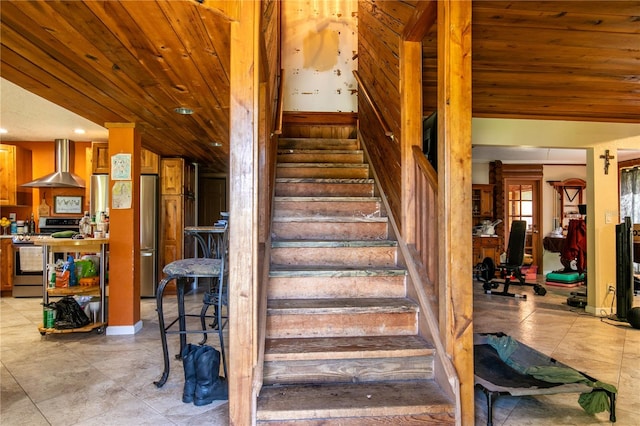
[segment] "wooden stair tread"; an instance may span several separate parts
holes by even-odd
[[[371,222],[376,222],[383,223],[388,222],[388,218],[385,216],[380,217],[378,216],[274,216],[271,222],[284,222],[288,223],[293,222],[323,222],[346,223]]]
[[[368,164],[360,163],[295,163],[278,163],[276,167],[285,168],[358,168],[367,169],[369,168]]]
[[[301,277],[305,276],[310,277],[316,277],[320,276],[327,277],[359,277],[382,276],[406,276],[406,269],[397,267],[354,267],[314,265],[272,265],[269,277],[276,277],[292,276]]]
[[[376,382],[338,384],[280,385],[263,387],[258,398],[258,421],[277,420],[296,420],[347,417],[365,417],[392,416],[453,413],[454,405],[435,382],[428,380],[420,381]]]
[[[267,303],[267,311],[268,315],[281,314],[321,314],[344,313],[348,312],[352,314],[378,312],[393,313],[414,312],[418,310],[418,304],[405,298],[334,298],[332,299],[270,299]]]
[[[275,196],[274,199],[275,202],[291,201],[300,202],[368,202],[379,202],[381,201],[380,197],[349,196]]]
[[[433,347],[420,337],[416,335],[402,335],[398,336],[362,336],[340,337],[290,338],[283,338],[267,339],[265,347],[265,361],[320,359],[370,358],[377,358],[397,356],[419,356],[432,355],[434,351]]]
[[[364,150],[332,149],[311,149],[289,148],[280,148],[277,150],[277,154],[362,154]]]
[[[271,248],[320,248],[351,247],[355,248],[362,247],[397,247],[397,241],[393,240],[315,240],[272,240]]]
[[[373,184],[374,180],[370,178],[312,178],[306,177],[298,178],[292,177],[276,177],[276,183],[310,183],[333,184],[352,184],[356,183]]]
[[[355,138],[325,138],[303,137],[286,137],[282,136],[279,138],[279,142],[287,142],[298,141],[314,143],[320,142],[323,143],[337,143],[335,142],[352,143],[358,140]]]

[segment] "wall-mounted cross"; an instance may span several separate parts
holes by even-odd
[[[610,160],[616,158],[613,156],[611,156],[609,150],[607,150],[609,149],[605,150],[605,154],[600,156],[601,159],[604,159],[604,172],[607,176],[610,163]]]

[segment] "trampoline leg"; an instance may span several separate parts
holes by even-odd
[[[494,398],[494,392],[491,392],[486,389],[483,389],[484,392],[487,400],[487,426],[493,426],[493,405],[499,394],[495,393],[496,398]]]
[[[609,394],[610,402],[610,421],[612,422],[616,422],[615,405],[616,394],[612,392],[606,392]]]

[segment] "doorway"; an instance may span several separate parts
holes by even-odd
[[[505,231],[508,233],[514,220],[524,220],[527,224],[525,243],[525,255],[531,256],[532,265],[540,265],[541,253],[539,249],[541,246],[540,231],[540,194],[539,181],[533,180],[519,180],[505,179],[506,196],[505,203],[506,207],[505,212]],[[508,234],[505,240],[508,241]]]
[[[539,164],[504,164],[500,161],[490,162],[490,182],[496,185],[496,217],[504,220],[503,234],[504,248],[506,252],[506,243],[509,239],[511,224],[514,220],[524,220],[527,224],[525,243],[525,254],[531,256],[531,265],[542,266],[542,236],[540,232],[542,225],[541,221],[542,213],[541,185],[543,176],[543,166]]]
[[[198,210],[198,216],[197,225],[204,226],[212,226],[217,220],[221,219],[221,212],[227,211],[227,192],[226,188],[227,182],[226,177],[222,177],[213,175],[201,174],[199,179]]]

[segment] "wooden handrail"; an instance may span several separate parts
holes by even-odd
[[[365,99],[369,104],[373,110],[375,115],[383,130],[385,135],[394,141],[394,134],[386,123],[382,115],[375,104],[362,80],[356,70],[354,70],[353,73],[363,95]]]
[[[433,187],[437,193],[438,184],[438,180],[437,173],[432,165],[428,161],[419,146],[415,145],[412,148],[414,159],[418,168],[422,171],[432,187]]]
[[[270,136],[278,135],[282,135],[283,117],[283,71],[281,68],[280,73],[280,78],[278,88],[278,99],[276,107],[276,127]]]

